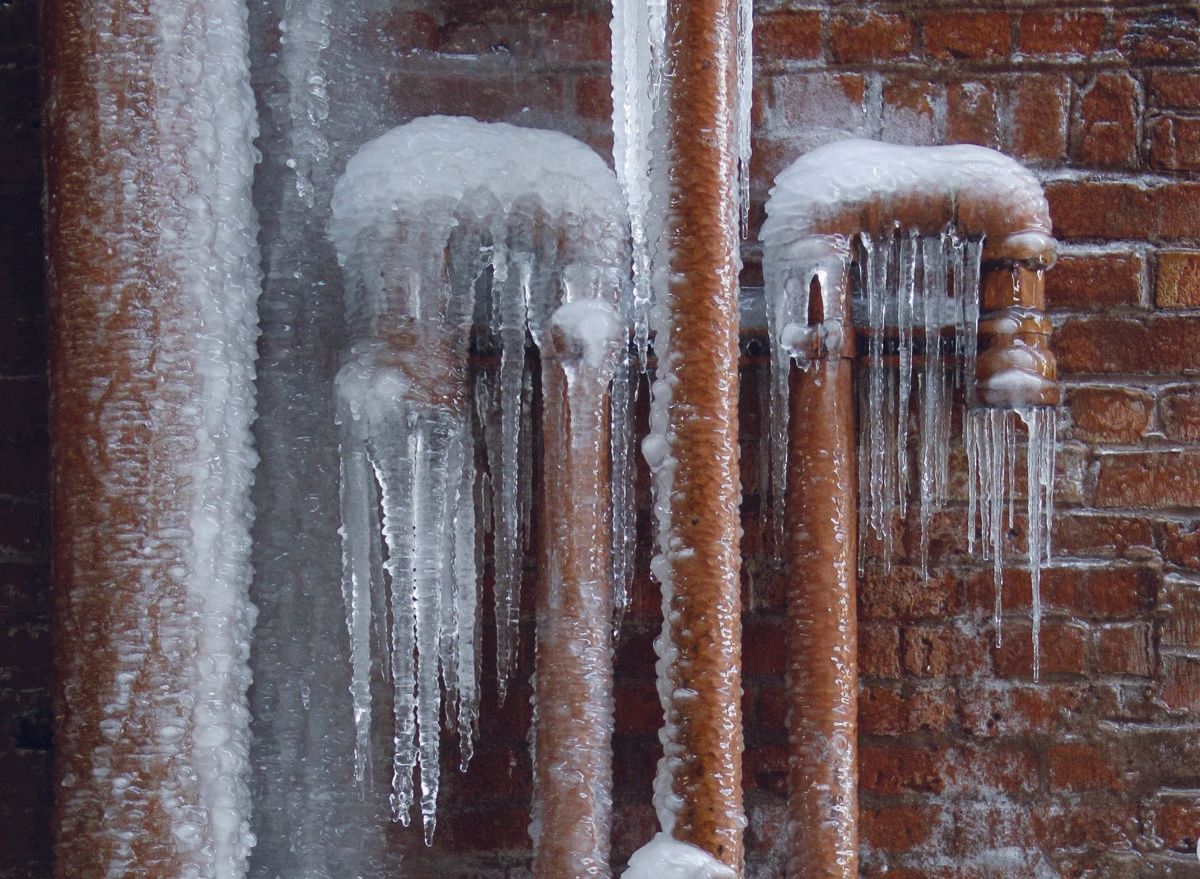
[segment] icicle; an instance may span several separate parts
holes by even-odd
[[[627,349],[619,359],[612,383],[610,402],[610,436],[611,458],[610,487],[612,502],[612,558],[614,601],[614,635],[619,634],[621,623],[629,603],[636,538],[633,455],[632,450],[634,409],[633,404],[631,365]]]
[[[454,535],[453,573],[455,582],[456,668],[454,676],[457,690],[456,701],[461,770],[465,771],[473,756],[477,731],[479,698],[477,678],[478,660],[477,655],[478,633],[477,609],[479,602],[479,588],[477,580],[475,494],[476,484],[475,451],[468,435],[468,447],[465,451],[462,474],[453,526]]]
[[[741,236],[748,235],[749,218],[751,141],[752,125],[751,120],[753,92],[753,0],[738,0],[737,17],[737,31],[738,50],[736,126],[737,130],[737,165]]]
[[[640,364],[645,366],[649,335],[649,311],[652,297],[650,285],[651,266],[650,211],[651,137],[655,114],[661,98],[666,21],[665,0],[613,0],[612,35],[612,59],[614,162],[630,222],[634,286],[633,309],[635,346]]]

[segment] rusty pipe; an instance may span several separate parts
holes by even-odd
[[[171,16],[126,0],[51,0],[42,6],[45,105],[55,680],[55,877],[235,876],[244,872],[249,840],[245,811],[248,738],[246,640],[248,636],[248,503],[256,274],[250,195],[253,106],[246,61],[237,54],[208,52],[209,40],[244,49],[245,17],[232,7],[210,12],[184,4]]]
[[[737,439],[738,349],[737,271],[739,266],[735,172],[736,4],[730,0],[671,0],[667,3],[665,97],[667,213],[662,253],[668,262],[668,288],[660,291],[653,320],[658,364],[653,396],[651,434],[644,446],[655,473],[655,493],[659,530],[654,570],[663,587],[664,629],[659,641],[659,683],[665,723],[659,737],[665,747],[656,782],[656,803],[662,828],[676,840],[694,845],[740,876],[742,870],[744,817],[741,794],[741,677],[739,472]]]
[[[830,288],[836,313],[811,327],[802,368],[792,365],[789,378],[788,453],[784,517],[792,526],[786,536],[789,753],[788,816],[789,848],[788,876],[798,879],[855,879],[858,874],[857,733],[856,512],[854,460],[853,334],[841,331],[850,325],[849,286],[845,281]],[[833,340],[832,350],[819,342]]]
[[[1035,261],[998,260],[984,263],[980,299],[979,343],[980,351],[976,367],[975,403],[988,407],[1053,406],[1059,402],[1060,392],[1057,382],[1055,357],[1050,347],[1051,325],[1045,309],[1043,264]]]
[[[550,320],[542,362],[543,404],[542,562],[537,602],[534,746],[534,876],[540,879],[608,879],[611,811],[612,657],[613,588],[610,545],[611,497],[608,490],[609,392],[626,334],[614,308],[598,301],[584,300],[560,305]]]

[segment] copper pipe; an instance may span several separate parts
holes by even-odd
[[[743,852],[741,676],[739,473],[737,436],[738,354],[737,266],[738,251],[733,108],[736,67],[736,7],[733,0],[670,0],[667,6],[666,132],[668,185],[665,254],[669,255],[669,288],[661,294],[656,346],[659,361],[654,401],[675,466],[666,497],[660,479],[657,502],[660,508],[658,568],[664,580],[664,652],[660,682],[666,723],[662,736],[666,753],[659,780],[660,819],[675,839],[697,846],[741,875]]]
[[[540,879],[606,879],[611,875],[608,863],[611,809],[612,651],[613,588],[610,544],[611,498],[608,491],[609,391],[625,332],[614,333],[604,340],[603,358],[587,357],[583,341],[553,319],[542,361],[543,406],[542,561],[537,603],[535,754],[535,845],[534,876]],[[558,314],[581,304],[608,309],[611,329],[622,329],[613,310],[606,305],[576,302],[560,307]]]
[[[240,100],[236,85],[213,74],[204,102],[191,102],[193,83],[173,79],[174,59],[195,46],[163,47],[162,16],[139,3],[97,0],[49,0],[42,8],[45,106],[55,675],[55,877],[60,877],[226,875],[245,869],[245,822],[228,800],[245,795],[245,747],[237,728],[244,717],[244,662],[237,576],[224,570],[213,583],[193,530],[195,508],[235,498],[213,493],[211,479],[250,479],[248,420],[235,415],[236,403],[246,408],[252,373],[229,374],[201,354],[222,329],[202,322],[202,307],[228,308],[221,317],[249,335],[222,339],[249,364],[254,338],[206,278],[199,281],[179,257],[205,263],[211,243],[188,242],[190,199],[204,198],[201,165],[189,151],[201,130],[218,149],[236,146],[214,142],[213,98]],[[229,185],[228,203],[248,207],[250,168],[223,154],[213,162],[231,185],[241,172],[244,189]],[[245,457],[212,458],[204,450],[215,417],[233,440],[245,439]],[[221,532],[223,562],[235,571],[249,548],[244,520]],[[210,24],[181,8],[180,17],[202,37]],[[238,264],[254,257],[232,246],[218,255]],[[217,229],[225,206],[209,201]],[[230,616],[212,605],[228,601]]]
[[[1056,379],[1056,359],[1050,348],[1051,323],[1045,313],[1044,272],[1041,266],[1012,261],[984,264],[981,294],[981,318],[979,324],[980,352],[976,369],[976,402],[986,406],[1050,406],[1059,403],[1060,392]]]
[[[849,326],[848,284],[844,284],[837,337],[845,339],[840,350],[821,352],[803,370],[793,366],[790,374],[786,519],[790,526],[786,541],[789,728],[789,782],[788,805],[790,837],[788,876],[797,879],[854,879],[858,876],[856,540],[855,447],[853,392],[853,336],[840,334],[840,326]]]

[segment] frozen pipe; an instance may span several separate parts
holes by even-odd
[[[627,345],[628,333],[612,304],[587,298],[560,305],[550,319],[542,356],[543,416],[542,543],[537,608],[534,743],[535,763],[534,876],[540,879],[582,879],[611,876],[608,862],[611,811],[612,653],[613,586],[609,537],[612,501],[608,488],[610,421],[609,389]]]
[[[853,335],[850,320],[848,278],[843,274],[816,281],[810,294],[809,330],[792,340],[789,386],[788,466],[785,504],[787,583],[789,785],[788,818],[790,837],[788,876],[810,879],[853,879],[858,876],[856,532],[855,455],[853,380]]]
[[[737,438],[738,350],[737,274],[739,269],[735,123],[737,7],[735,0],[670,0],[666,6],[666,59],[663,122],[666,147],[662,201],[666,213],[659,251],[663,281],[651,317],[657,363],[653,391],[650,432],[642,447],[653,473],[659,545],[651,568],[662,585],[664,624],[658,643],[659,693],[665,715],[660,737],[664,750],[655,784],[655,801],[663,833],[635,856],[627,876],[657,876],[672,857],[699,858],[707,868],[677,875],[731,876],[742,874],[743,849],[740,596],[739,591],[740,493]]]
[[[769,315],[772,330],[775,394],[788,402],[785,440],[790,694],[790,873],[798,879],[848,879],[857,875],[855,710],[854,493],[851,459],[853,402],[847,369],[837,369],[840,327],[811,321],[814,300],[847,316],[850,243],[859,232],[879,233],[898,228],[931,234],[952,226],[961,234],[985,237],[976,404],[1011,407],[1051,405],[1059,400],[1042,287],[1042,271],[1053,263],[1055,251],[1047,205],[1038,181],[1018,163],[993,151],[971,146],[920,148],[853,140],[829,145],[805,154],[776,179],[762,232]],[[854,336],[846,320],[844,337]]]
[[[234,879],[245,875],[249,848],[247,662],[253,610],[249,603],[249,490],[255,459],[251,441],[258,276],[257,225],[251,202],[256,108],[249,84],[245,7],[230,0],[137,4],[114,0],[52,0],[43,5],[51,412],[55,679],[55,876]]]

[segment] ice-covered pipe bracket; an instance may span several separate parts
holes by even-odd
[[[343,268],[349,345],[336,384],[341,441],[344,592],[351,645],[357,776],[365,779],[370,760],[372,640],[394,689],[392,803],[395,818],[407,823],[417,773],[426,838],[432,837],[439,780],[439,726],[445,692],[447,716],[456,719],[463,766],[470,758],[477,733],[480,594],[476,494],[490,490],[499,696],[504,698],[516,660],[523,560],[529,547],[534,453],[532,424],[533,379],[526,367],[527,342],[550,355],[547,387],[555,391],[574,376],[588,388],[587,404],[545,406],[544,458],[572,469],[546,477],[592,483],[595,502],[554,538],[599,540],[590,557],[574,544],[546,548],[557,577],[540,570],[541,594],[556,601],[538,609],[548,636],[581,638],[558,646],[566,654],[578,646],[588,662],[539,665],[537,687],[591,699],[584,711],[593,722],[568,727],[565,748],[592,755],[582,787],[554,772],[537,771],[544,839],[562,839],[575,821],[552,807],[582,793],[601,802],[585,809],[606,823],[612,674],[601,631],[612,629],[612,594],[624,594],[632,527],[628,427],[628,306],[625,295],[628,242],[620,191],[604,160],[582,143],[559,133],[451,117],[428,117],[400,126],[368,143],[351,159],[334,191],[329,235]],[[499,369],[470,374],[472,339],[499,349]],[[607,838],[607,823],[593,834]],[[574,875],[554,867],[548,875]]]

